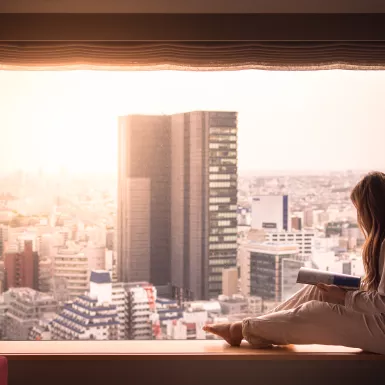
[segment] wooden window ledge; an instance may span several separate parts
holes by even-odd
[[[202,341],[196,340],[194,341],[87,341],[42,341],[34,342],[30,341],[16,342],[2,341],[0,355],[7,357],[9,361],[18,360],[76,360],[80,359],[93,360],[176,360],[261,360],[385,360],[385,355],[380,355],[364,352],[358,349],[335,346],[309,345],[293,345],[262,350],[253,349],[246,343],[239,347],[231,347],[218,340]]]

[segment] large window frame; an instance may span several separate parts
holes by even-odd
[[[358,42],[369,48],[375,44],[382,44],[385,40],[385,14],[134,14],[2,14],[0,16],[0,42],[17,43],[20,50],[32,43],[47,42],[82,42],[86,43],[99,42],[109,43],[120,42],[193,42],[204,45],[216,42],[226,43],[247,42],[276,42],[283,46],[294,43],[321,42],[328,44],[339,42]],[[42,360],[41,373],[51,372],[59,366],[50,364],[51,370],[46,365],[46,361],[63,360],[63,365],[69,360],[88,360],[83,368],[92,372],[96,360],[151,360],[155,359],[222,360],[254,360],[258,361],[273,360],[340,360],[352,363],[351,368],[357,368],[357,361],[368,360],[379,364],[377,371],[382,370],[384,357],[357,353],[349,349],[328,347],[324,348],[310,347],[278,350],[273,353],[228,349],[219,341],[157,341],[151,344],[143,342],[127,341],[112,341],[101,344],[94,342],[1,342],[2,354],[7,356],[11,364],[11,369],[24,368],[26,361]],[[23,378],[19,372],[13,383],[21,382]],[[254,382],[255,374],[251,373],[248,378],[249,383]],[[223,374],[221,384],[229,383]],[[27,373],[36,373],[29,365]],[[46,384],[51,377],[47,376],[47,381],[38,380],[42,384]],[[371,65],[370,51],[366,62]],[[385,66],[385,53],[380,59]],[[292,382],[298,384],[298,377],[294,377]],[[121,373],[126,364],[122,362]],[[306,46],[302,53],[306,56]],[[108,373],[103,377],[108,380]]]
[[[116,14],[64,13],[60,14],[24,13],[0,13],[0,41],[17,42],[58,42],[62,41],[83,42],[120,42],[124,41],[137,42],[254,42],[379,42],[385,41],[385,31],[383,27],[385,19],[385,13],[368,13],[364,14],[352,13],[317,14],[301,13],[247,14],[243,13],[233,14]]]

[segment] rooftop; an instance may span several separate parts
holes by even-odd
[[[91,270],[90,281],[91,282],[99,284],[104,284],[111,283],[111,277],[109,272],[102,270],[93,270],[92,272]]]
[[[240,304],[248,303],[247,299],[245,298],[228,298],[224,299],[220,299],[219,302],[220,303],[235,304],[239,303]]]
[[[250,241],[248,245],[247,245],[250,250],[253,251],[261,251],[269,253],[273,253],[275,254],[291,252],[292,253],[296,253],[300,250],[299,249],[298,245],[294,243],[289,243],[281,242],[277,243],[269,242],[264,242],[262,243],[254,241]]]
[[[156,302],[157,303],[164,305],[169,304],[177,304],[177,301],[175,300],[159,297],[157,297]]]
[[[17,297],[23,300],[31,302],[41,302],[54,301],[53,297],[49,294],[44,293],[25,287],[21,287],[23,288],[11,288],[6,292],[5,293],[5,297],[7,294],[12,296],[13,297]]]

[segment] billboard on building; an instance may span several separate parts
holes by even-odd
[[[277,228],[277,224],[275,223],[267,222],[263,222],[262,224],[262,228],[265,229],[275,229]]]

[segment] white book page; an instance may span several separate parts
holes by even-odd
[[[298,283],[309,284],[311,284],[315,285],[319,283],[329,284],[333,284],[334,280],[334,275],[330,273],[325,272],[306,269],[301,269],[299,272],[297,280]]]

